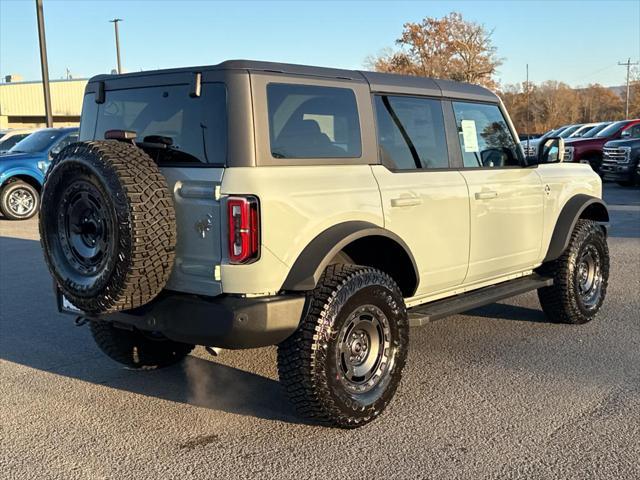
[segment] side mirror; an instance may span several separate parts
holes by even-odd
[[[550,137],[545,140],[538,150],[538,164],[553,163],[559,163],[564,160],[565,144],[564,139],[560,137]]]
[[[631,137],[631,129],[627,129],[627,130],[622,131],[620,137],[622,138],[626,138]]]

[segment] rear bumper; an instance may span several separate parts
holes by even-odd
[[[176,293],[165,292],[162,296],[148,305],[135,310],[87,318],[94,320],[112,322],[121,326],[159,332],[168,338],[179,342],[233,349],[255,348],[277,344],[289,337],[297,328],[301,319],[305,303],[305,295],[284,295],[250,298],[227,296],[212,298],[206,298]]]

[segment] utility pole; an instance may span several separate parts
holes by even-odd
[[[625,118],[628,119],[629,117],[629,108],[630,86],[630,70],[631,66],[637,66],[639,62],[631,63],[631,58],[628,58],[627,62],[618,62],[618,66],[627,66],[626,87],[626,97]]]
[[[37,18],[37,24],[38,30],[41,65],[45,110],[46,126],[50,129],[53,125],[50,90],[48,67],[44,21],[43,6],[42,0],[36,0]]]
[[[117,68],[118,74],[122,74],[121,61],[120,51],[119,38],[119,34],[118,23],[124,20],[123,19],[117,18],[116,18],[109,21],[109,22],[114,24],[115,34],[115,39],[117,59]]]
[[[527,113],[527,153],[529,150],[530,136],[531,132],[530,127],[530,96],[529,73],[529,67],[527,62],[526,67],[526,91]]]

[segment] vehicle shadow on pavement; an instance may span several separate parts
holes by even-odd
[[[501,303],[495,303],[464,312],[462,315],[480,317],[492,319],[522,321],[538,323],[551,323],[544,314],[541,309],[537,309],[520,306]]]
[[[236,414],[300,424],[307,422],[295,416],[280,385],[276,380],[257,374],[191,355],[180,364],[168,368],[148,371],[128,370],[107,358],[95,345],[87,328],[74,327],[72,316],[58,313],[50,277],[45,266],[38,241],[15,238],[0,237],[0,359],[34,369],[138,394]]]
[[[289,423],[306,424],[305,420],[294,416],[279,382],[270,378],[190,355],[180,365],[152,371],[125,371],[105,384],[110,387],[152,397],[230,413],[270,420],[276,420]],[[119,369],[112,362],[110,368]]]

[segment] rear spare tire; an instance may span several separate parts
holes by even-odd
[[[163,176],[151,158],[140,149],[132,145],[113,140],[76,143],[62,150],[54,159],[47,173],[42,198],[39,224],[41,241],[48,267],[65,297],[78,308],[89,314],[100,314],[135,308],[147,303],[160,293],[167,281],[173,266],[176,241],[175,213],[171,193]]]

